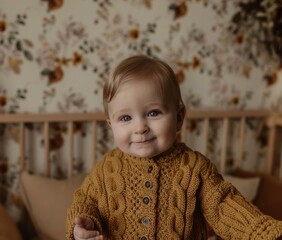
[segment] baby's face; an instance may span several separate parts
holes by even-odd
[[[109,123],[112,129],[115,141],[118,147],[123,151],[131,155],[139,157],[153,157],[165,153],[171,149],[176,139],[177,130],[177,111],[175,106],[167,101],[161,96],[160,91],[152,81],[146,79],[144,80],[131,80],[120,86],[117,93],[108,105]],[[169,99],[169,95],[165,98]]]

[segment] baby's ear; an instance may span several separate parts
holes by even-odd
[[[185,118],[186,113],[186,109],[185,106],[180,106],[179,110],[178,108],[177,117],[177,130],[178,132],[181,128],[183,124],[183,122]]]

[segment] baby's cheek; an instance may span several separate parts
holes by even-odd
[[[117,145],[121,145],[126,144],[130,141],[130,136],[127,132],[122,130],[117,130],[119,131],[115,131],[114,136],[115,141]]]

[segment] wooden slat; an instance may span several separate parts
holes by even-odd
[[[208,145],[209,129],[209,118],[205,118],[204,121],[204,145],[203,154],[206,155],[208,150]]]
[[[49,122],[44,122],[44,164],[45,168],[44,169],[46,178],[50,176],[50,161],[49,163],[50,149],[49,142],[50,136],[49,127],[50,129]]]
[[[276,139],[276,130],[280,127],[282,126],[282,114],[277,112],[273,112],[267,119],[268,135],[267,157],[267,165],[266,172],[270,174],[273,174],[274,159],[275,151],[276,146],[277,148]],[[280,159],[281,157],[280,164],[279,175],[282,180],[282,148],[281,150],[281,154]]]
[[[195,111],[187,110],[187,118],[190,119],[201,119],[208,118],[213,119],[232,118],[239,118],[243,117],[250,118],[267,117],[271,115],[273,113],[272,111],[264,110],[247,110],[239,111],[241,110],[227,111]]]
[[[59,122],[74,121],[78,122],[85,121],[85,122],[95,120],[99,121],[103,121],[107,119],[104,113],[56,113],[42,114],[38,113],[40,114],[1,114],[0,117],[0,123],[14,123],[27,122],[31,123],[36,122]]]
[[[93,157],[93,164],[95,165],[97,162],[97,122],[95,121],[93,121],[92,126],[92,137],[93,153],[92,151]]]
[[[106,117],[104,113],[40,113],[36,114],[0,114],[0,123],[31,122],[54,122],[77,121],[75,122],[84,121],[90,121],[94,120],[101,121],[106,120]],[[268,117],[274,112],[266,110],[247,110],[241,111],[237,110],[231,111],[203,111],[187,110],[186,119],[202,119],[207,118],[214,119],[218,119],[226,117],[230,118],[251,117]]]
[[[280,166],[279,177],[282,181],[282,144],[281,142],[280,149],[281,147],[280,156]]]
[[[20,129],[19,134],[19,150],[20,158],[19,156],[20,164],[20,171],[26,170],[25,169],[25,155],[26,157],[25,150],[25,144],[26,146],[25,139],[25,127],[24,123],[20,123],[19,126]]]
[[[73,140],[73,134],[74,136],[73,129],[73,123],[74,122],[70,121],[68,123],[68,156],[67,167],[68,171],[67,174],[69,179],[72,176],[73,172],[73,159],[74,161],[73,154],[73,145],[74,147]]]
[[[221,156],[220,167],[220,171],[222,174],[226,173],[226,165],[227,147],[228,130],[229,124],[229,120],[228,118],[224,118],[223,120],[223,124],[222,139],[222,143]]]
[[[273,169],[273,163],[275,147],[276,129],[276,127],[275,126],[271,126],[269,129],[268,139],[267,160],[267,168],[266,172],[270,174],[272,173]]]
[[[236,120],[241,118],[240,129],[239,152],[239,158],[237,164],[241,167],[244,151],[244,131],[245,125],[244,121],[249,118],[263,118],[267,119],[271,116],[276,116],[273,118],[273,127],[269,126],[269,147],[267,157],[267,172],[272,173],[275,142],[276,129],[278,126],[282,126],[282,117],[281,113],[274,112],[266,110],[220,111],[203,111],[187,110],[186,117],[181,132],[182,141],[186,139],[187,130],[186,128],[187,121],[195,119],[196,120],[210,119],[208,121],[216,120],[227,119],[231,120],[236,119]],[[46,175],[49,175],[50,168],[49,157],[50,152],[49,147],[49,124],[52,122],[95,122],[93,125],[93,160],[96,164],[97,149],[96,142],[96,125],[97,121],[105,121],[106,117],[104,113],[47,113],[43,114],[39,113],[37,114],[0,114],[0,123],[18,123],[22,124],[31,123],[44,123],[44,137],[45,151],[44,155],[46,170]],[[224,131],[226,131],[223,136],[225,138],[223,148],[221,155],[221,166],[223,172],[225,170],[227,146],[228,126],[228,121],[224,120]],[[24,164],[25,158],[24,145],[20,144],[20,158],[21,164]],[[205,130],[208,124],[207,120],[204,120],[204,137],[205,141],[208,139],[208,130]],[[205,146],[203,153],[207,154],[207,142],[205,142]],[[24,133],[20,133],[23,143],[24,141]],[[72,172],[70,165],[68,175]],[[243,121],[241,117],[246,118]]]
[[[243,117],[240,119],[239,142],[239,155],[237,160],[236,167],[242,168],[243,166],[244,151],[245,139],[245,133],[246,119],[247,118]]]
[[[268,138],[267,155],[267,162],[266,173],[271,174],[273,171],[273,165],[275,148],[276,130],[276,115],[275,115],[268,117],[267,125],[269,130],[268,133]]]
[[[280,149],[281,149],[280,152],[280,168],[279,177],[282,181],[282,144],[281,142]],[[282,115],[280,114],[281,115],[276,117],[276,123],[275,121],[276,126],[282,127]],[[280,133],[282,134],[281,130]]]

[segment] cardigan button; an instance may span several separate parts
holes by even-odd
[[[143,217],[145,218],[142,218],[141,222],[143,225],[147,225],[150,224],[150,219],[148,217]]]
[[[147,205],[151,202],[150,201],[149,197],[144,197],[143,199],[143,203]]]
[[[149,166],[148,169],[148,173],[151,173],[153,170],[153,166]]]
[[[145,184],[146,188],[151,188],[152,186],[152,185],[151,181],[146,181]]]
[[[148,240],[148,237],[147,236],[143,236],[139,239],[142,240]]]

